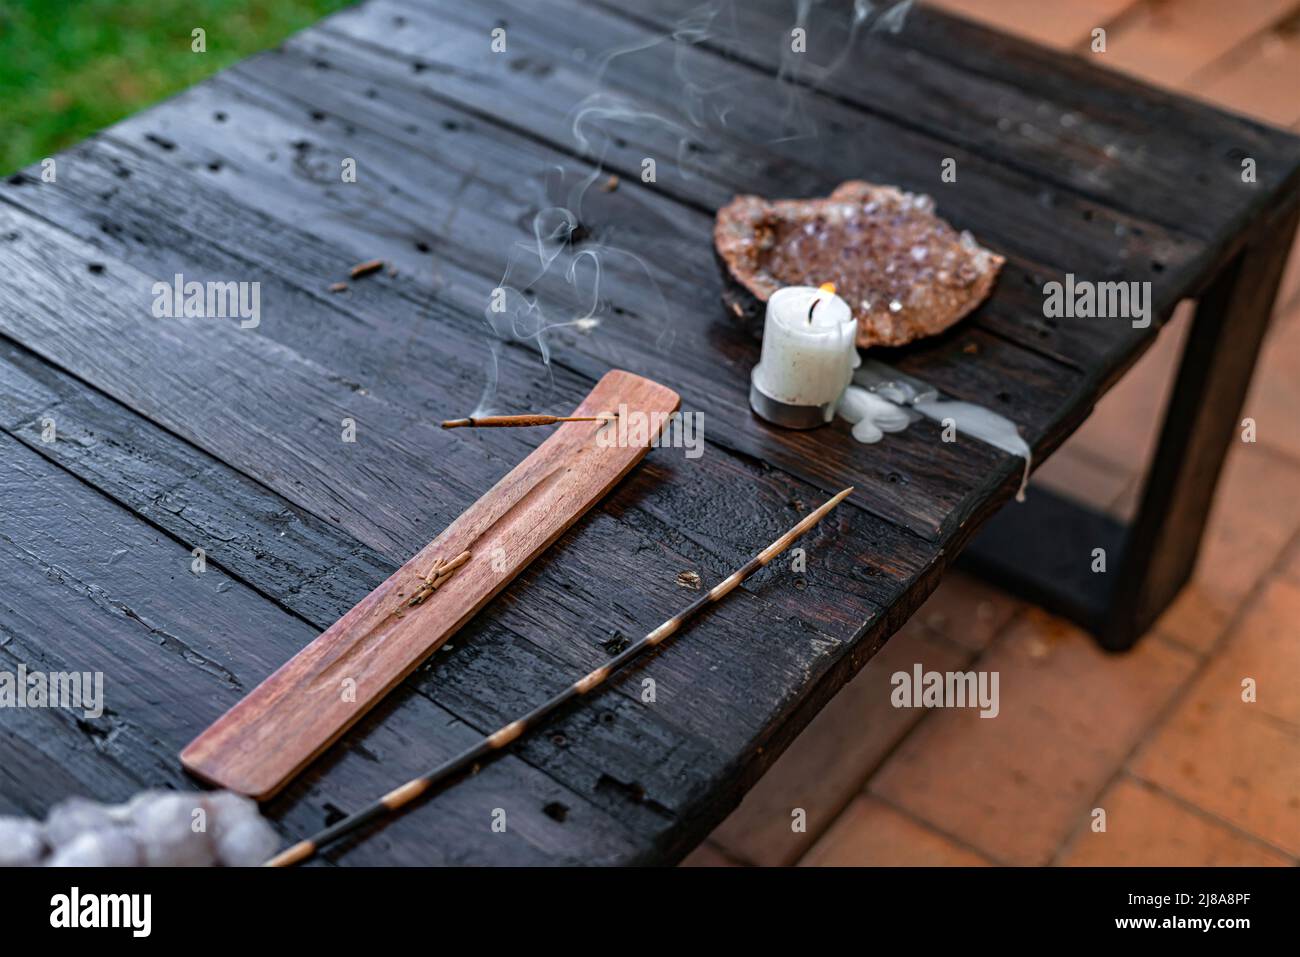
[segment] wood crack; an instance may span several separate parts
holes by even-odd
[[[23,559],[58,584],[89,600],[101,609],[138,623],[153,642],[168,652],[178,655],[231,688],[239,690],[242,686],[230,671],[196,651],[181,638],[151,623],[124,602],[114,599],[102,588],[82,580],[58,564],[45,561],[37,554],[24,547],[0,530],[0,542],[6,543]]]

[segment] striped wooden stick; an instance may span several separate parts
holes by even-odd
[[[361,810],[344,818],[310,838],[293,845],[269,860],[264,866],[290,866],[311,858],[322,848],[378,819],[392,814],[442,782],[510,744],[552,712],[571,700],[592,691],[629,663],[679,631],[683,624],[707,606],[722,599],[755,572],[770,562],[822,519],[854,490],[850,487],[841,491],[778,538],[747,563],[677,614],[625,649],[609,661],[523,716],[507,724],[475,745],[436,768],[400,786]]]
[[[612,414],[592,416],[570,416],[564,417],[542,414],[523,414],[500,416],[472,417],[441,421],[441,428],[448,429],[470,427],[525,427],[549,425],[567,422],[606,421],[617,417]]]

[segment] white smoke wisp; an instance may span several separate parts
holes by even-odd
[[[902,0],[885,9],[873,25],[874,30],[896,34],[900,32],[905,27],[906,19],[914,4],[914,0]]]
[[[513,244],[501,280],[492,291],[483,312],[489,351],[484,387],[473,417],[506,411],[498,407],[501,349],[508,343],[521,343],[533,348],[552,375],[553,334],[563,329],[584,336],[615,317],[630,315],[627,310],[612,307],[600,296],[606,269],[631,270],[637,284],[648,292],[649,301],[655,305],[652,315],[634,317],[643,327],[637,334],[653,335],[657,349],[667,349],[673,339],[667,306],[649,265],[635,253],[591,234],[573,207],[580,208],[587,191],[601,172],[598,166],[564,189],[565,170],[559,167],[555,192],[566,193],[571,206],[542,205],[532,218],[530,238]]]
[[[579,294],[576,264],[572,261],[563,272],[569,289],[551,293],[545,303],[535,288],[552,276],[552,266],[564,256],[578,225],[577,216],[564,206],[548,206],[539,210],[532,219],[532,238],[530,242],[517,242],[512,249],[500,282],[492,291],[482,314],[487,327],[490,356],[484,389],[472,416],[489,415],[501,411],[495,407],[499,385],[501,348],[504,343],[513,341],[531,344],[536,348],[544,364],[549,368],[551,356],[548,333],[557,328],[590,322],[592,313],[566,320],[555,320],[548,315],[547,302],[553,302],[551,313],[563,312],[560,302],[574,307]],[[597,301],[599,285],[598,267],[595,284],[584,299]]]
[[[814,10],[823,4],[819,0],[794,0],[794,21],[791,27],[791,35],[796,30],[804,30],[809,50],[833,49],[839,44],[839,51],[827,60],[809,52],[796,52],[788,37],[783,38],[778,80],[786,89],[786,114],[788,118],[810,92],[822,89],[846,67],[864,35],[884,33],[898,34],[903,28],[915,0],[897,0],[885,3],[876,3],[871,0],[854,0],[848,28],[841,43],[832,33],[814,34],[814,29],[827,20]]]
[[[652,335],[661,353],[674,341],[671,314],[655,279],[653,267],[631,250],[613,244],[613,234],[594,236],[583,208],[593,186],[605,175],[606,161],[612,150],[624,151],[633,142],[661,166],[675,167],[676,174],[686,180],[713,174],[724,161],[730,181],[743,181],[765,165],[761,154],[731,148],[721,158],[709,156],[711,142],[724,130],[728,138],[771,144],[799,140],[807,162],[816,163],[816,151],[826,146],[807,99],[848,65],[866,33],[896,33],[902,29],[914,0],[854,0],[847,30],[820,10],[823,0],[793,0],[793,23],[775,39],[782,44],[776,76],[754,68],[737,69],[714,51],[729,52],[745,48],[735,0],[711,0],[689,13],[667,33],[615,48],[594,58],[592,87],[595,91],[576,103],[569,116],[575,154],[590,164],[580,176],[558,167],[561,188],[568,174],[573,182],[567,188],[549,189],[549,181],[531,223],[531,236],[511,247],[500,283],[493,289],[483,315],[490,352],[476,416],[503,411],[497,408],[502,349],[506,343],[523,343],[534,349],[549,371],[557,331],[587,336],[615,318],[638,322],[637,335]],[[642,55],[668,44],[673,48],[671,73],[662,74],[669,93],[659,90],[651,107],[635,96],[605,89],[604,80],[616,59]],[[653,315],[632,315],[601,300],[602,282],[611,269],[626,280],[624,288],[640,288],[654,306]],[[796,53],[792,45],[794,30],[808,35],[809,51]],[[674,174],[672,169],[657,169],[658,179]]]
[[[665,116],[632,104],[600,109],[606,118],[656,124],[679,135],[677,154],[680,173],[687,178],[700,173],[701,160],[691,158],[690,142],[708,142],[709,132],[738,127],[761,142],[817,141],[821,138],[814,110],[807,108],[809,97],[849,66],[865,35],[900,32],[915,0],[854,0],[845,30],[842,15],[829,16],[824,0],[792,0],[793,19],[787,30],[774,33],[778,63],[775,77],[760,70],[721,69],[715,53],[743,51],[752,43],[752,32],[741,29],[736,0],[712,0],[691,11],[667,33],[612,49],[597,57],[593,80],[598,86],[616,58],[633,56],[669,43],[673,50],[670,101],[679,117]],[[584,150],[588,142],[576,124],[575,139]],[[803,33],[801,44],[796,44],[795,32]]]
[[[618,125],[637,127],[643,136],[647,129],[655,129],[677,141],[673,150],[678,169],[688,178],[694,171],[689,160],[694,133],[682,124],[634,103],[628,97],[606,92],[597,92],[587,96],[573,109],[570,127],[578,154],[596,160],[596,166],[581,192],[591,185],[604,169],[604,162],[611,146],[624,141],[618,135]],[[577,209],[578,200],[573,200],[570,205]]]

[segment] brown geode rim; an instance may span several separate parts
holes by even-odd
[[[740,195],[718,211],[714,232],[714,247],[726,282],[722,299],[737,316],[758,318],[768,297],[781,286],[835,284],[858,322],[857,346],[898,346],[945,330],[977,307],[989,295],[1005,258],[979,245],[969,232],[959,232],[933,212],[934,204],[930,197],[861,181],[847,181],[826,198],[802,200],[769,200],[753,195]]]

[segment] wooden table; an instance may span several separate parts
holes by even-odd
[[[580,177],[593,167],[574,144],[573,107],[598,90],[679,123],[621,122],[603,161],[619,188],[588,191],[581,206],[584,241],[636,250],[643,264],[606,259],[598,330],[554,330],[549,371],[527,343],[501,350],[501,408],[566,412],[605,369],[621,366],[671,385],[704,420],[707,449],[697,460],[660,448],[451,643],[266,808],[289,838],[310,832],[447,756],[566,684],[691,598],[674,580],[688,569],[712,583],[840,486],[858,491],[809,541],[807,574],[770,569],[623,681],[562,715],[475,776],[329,859],[346,864],[673,862],[718,823],[803,726],[916,609],[959,553],[1123,648],[1149,624],[1187,577],[1296,223],[1300,150],[1297,139],[920,7],[900,34],[865,36],[848,67],[797,91],[795,118],[818,129],[818,140],[782,139],[780,111],[739,108],[698,136],[685,111],[714,109],[727,91],[770,97],[788,24],[784,3],[740,4],[724,30],[688,45],[645,42],[685,21],[696,0],[654,0],[629,13],[597,0],[370,0],[58,155],[53,184],[34,166],[0,188],[0,669],[104,671],[108,709],[97,719],[53,708],[0,713],[0,813],[38,814],[72,792],[118,800],[145,786],[192,788],[176,759],[180,747],[428,541],[544,436],[533,430],[441,432],[432,422],[473,408],[485,380],[484,307],[515,241],[524,241],[554,166]],[[989,405],[1019,423],[1041,462],[1149,345],[1180,298],[1201,298],[1144,501],[1129,530],[1034,488],[1026,505],[1003,508],[1018,483],[1021,461],[974,441],[945,444],[926,422],[871,448],[853,443],[843,423],[807,434],[777,431],[751,416],[745,394],[758,343],[723,310],[709,241],[713,210],[737,192],[814,196],[857,176],[934,194],[942,214],[1009,258],[992,300],[949,334],[884,358],[954,397]],[[1156,322],[1044,318],[1043,284],[1064,276],[1152,283]],[[263,321],[154,318],[152,285],[188,280],[259,281]],[[809,27],[810,50],[842,47],[846,24],[830,11]],[[327,291],[355,263],[376,256],[398,268]],[[1093,548],[1108,548],[1108,573],[1088,572]],[[640,182],[643,158],[660,157],[657,183]],[[679,145],[697,171],[686,178],[675,167]],[[493,28],[506,28],[507,51],[490,51]],[[507,833],[490,830],[495,808],[507,811]],[[938,179],[947,158],[956,160],[957,183]],[[340,181],[344,159],[356,160],[356,183]]]

